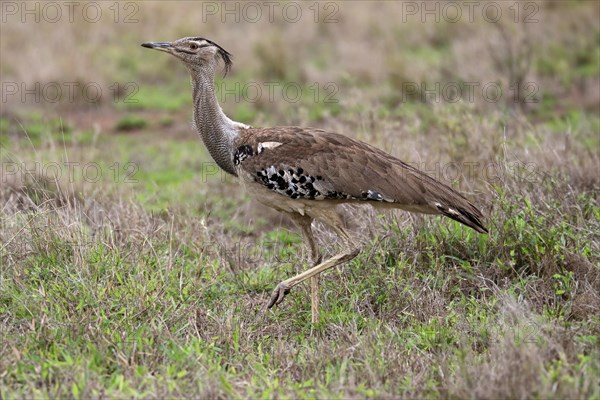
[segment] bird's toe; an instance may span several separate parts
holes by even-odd
[[[290,293],[290,288],[282,282],[277,285],[277,286],[273,292],[270,299],[268,306],[269,309],[276,305],[280,304],[283,300],[286,295]]]

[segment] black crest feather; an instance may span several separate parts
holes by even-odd
[[[218,48],[218,53],[219,55],[222,59],[225,65],[224,70],[224,77],[226,76],[231,69],[232,65],[232,60],[233,56],[218,44],[208,39],[200,37],[196,37],[191,40],[201,41],[203,40],[213,45]]]
[[[224,78],[230,70],[232,66],[232,55],[228,52],[219,46],[217,45],[219,49],[219,54],[223,60],[225,65],[224,70]]]

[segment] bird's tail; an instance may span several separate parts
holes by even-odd
[[[480,233],[488,233],[487,229],[482,223],[483,216],[479,210],[472,204],[460,195],[460,200],[459,204],[453,205],[447,205],[450,203],[446,201],[442,202],[435,202],[435,206],[439,211],[440,213],[473,229]]]
[[[454,189],[447,185],[434,179],[425,173],[407,165],[402,164],[409,173],[417,186],[421,188],[422,200],[427,203],[427,206],[431,212],[438,212],[475,230],[480,233],[488,233],[487,229],[483,224],[483,215],[480,210],[460,193]]]

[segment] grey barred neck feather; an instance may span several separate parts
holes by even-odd
[[[264,204],[288,214],[302,230],[304,240],[310,251],[313,267],[307,271],[280,283],[272,295],[269,306],[280,303],[292,287],[309,278],[311,283],[312,317],[316,321],[318,310],[317,278],[322,271],[354,258],[358,252],[356,244],[347,233],[335,208],[337,204],[349,202],[430,214],[441,214],[459,222],[481,233],[487,233],[481,212],[459,192],[392,156],[372,146],[345,136],[319,129],[295,127],[253,128],[231,120],[224,114],[217,101],[214,83],[214,78],[219,61],[224,61],[226,74],[232,66],[231,54],[215,43],[202,37],[186,37],[170,43],[162,42],[144,43],[142,46],[167,52],[182,60],[191,73],[195,126],[213,159],[225,171],[236,176],[251,194]],[[316,218],[331,226],[345,243],[345,251],[323,262],[312,235],[311,222]]]
[[[211,156],[220,167],[229,174],[236,175],[236,171],[233,164],[233,159],[232,150],[234,141],[238,134],[239,125],[232,121],[226,116],[217,102],[214,84],[213,77],[208,74],[202,74],[203,69],[198,69],[199,73],[192,75],[194,114],[194,124]]]

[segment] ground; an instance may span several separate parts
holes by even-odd
[[[257,22],[240,4],[238,23],[221,13],[222,3],[162,2],[123,3],[118,16],[109,3],[97,3],[104,13],[99,23],[80,18],[38,22],[6,7],[0,41],[3,95],[0,117],[0,335],[0,398],[44,397],[349,398],[443,397],[452,398],[600,398],[600,173],[600,25],[597,1],[502,3],[503,17],[495,24],[480,16],[453,23],[440,10],[440,21],[425,20],[417,2],[337,3],[303,4],[303,18],[292,23],[290,14],[275,14],[270,24],[266,7]],[[353,207],[341,208],[345,220],[364,250],[355,260],[322,275],[320,323],[310,324],[309,285],[296,286],[281,305],[268,312],[265,307],[276,284],[306,268],[309,259],[297,229],[286,218],[247,197],[235,180],[217,169],[191,127],[191,91],[186,69],[172,57],[139,47],[139,43],[202,35],[216,42],[235,55],[232,73],[216,77],[221,105],[233,119],[256,126],[294,125],[317,126],[374,144],[460,190],[482,209],[490,234],[483,236],[446,218]],[[315,225],[320,247],[331,256],[341,244],[325,226]],[[101,98],[77,89],[71,99],[65,88],[101,87]],[[63,91],[59,101],[53,101],[57,84]],[[40,6],[42,18],[54,16]]]

